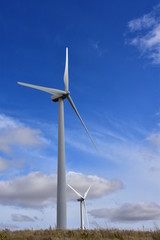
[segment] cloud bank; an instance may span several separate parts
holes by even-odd
[[[40,208],[55,204],[56,200],[57,184],[57,175],[47,175],[43,173],[39,172],[32,172],[25,176],[21,176],[11,180],[7,181],[0,181],[0,204],[3,205],[17,206],[27,208]],[[86,176],[81,173],[69,172],[67,175],[67,183],[71,184],[79,191],[83,193],[85,192],[90,184],[94,184],[94,189],[90,190],[90,194],[88,194],[88,198],[92,199],[101,197],[118,190],[124,186],[120,180],[113,180],[109,181],[105,179],[90,175]],[[72,200],[75,199],[75,194],[67,187],[67,192],[68,200]]]
[[[131,204],[127,203],[118,208],[110,208],[112,209],[105,208],[93,210],[89,212],[91,215],[97,218],[105,218],[111,220],[109,221],[128,222],[146,221],[151,220],[159,220],[160,218],[160,205],[159,205],[155,203],[145,203]]]

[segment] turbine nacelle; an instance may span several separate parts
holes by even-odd
[[[57,102],[59,99],[60,98],[64,99],[67,98],[68,95],[70,95],[70,92],[68,91],[66,92],[65,93],[58,96],[55,95],[51,96],[51,100],[55,102]]]
[[[82,202],[86,199],[83,198],[79,198],[78,200],[77,198],[77,201]]]

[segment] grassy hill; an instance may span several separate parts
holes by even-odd
[[[46,230],[31,230],[15,231],[11,231],[7,229],[6,230],[0,231],[0,240],[57,240],[62,239],[69,240],[78,240],[82,239],[97,240],[103,240],[101,239],[110,240],[160,240],[160,230],[152,231],[143,231],[123,230],[114,230],[116,229],[108,230],[101,229],[97,230],[64,230],[66,231],[60,230],[54,230],[50,229]]]

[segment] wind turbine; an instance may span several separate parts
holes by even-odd
[[[77,110],[73,101],[70,95],[69,88],[68,66],[68,48],[66,48],[66,58],[64,75],[64,79],[65,91],[57,89],[44,87],[26,83],[18,82],[18,84],[28,87],[43,91],[48,93],[52,95],[51,100],[55,102],[58,102],[59,105],[58,110],[58,158],[57,179],[57,228],[60,229],[66,229],[66,180],[65,159],[65,151],[64,130],[64,105],[63,101],[67,98],[67,99],[71,105],[81,122],[92,142],[96,149],[97,149],[95,144],[91,136],[80,115]]]
[[[89,224],[87,212],[85,200],[89,191],[91,187],[90,185],[89,187],[85,193],[84,196],[83,196],[74,189],[71,185],[67,184],[76,194],[79,198],[76,200],[80,202],[80,224],[81,222],[80,227],[83,231],[84,229],[84,221],[83,210],[83,206],[84,204],[84,208],[86,216],[86,218],[88,227],[89,229]]]

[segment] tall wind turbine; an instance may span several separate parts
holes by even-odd
[[[84,229],[84,217],[83,210],[83,206],[84,204],[84,208],[86,216],[86,218],[88,227],[89,229],[89,224],[87,212],[85,200],[89,191],[91,187],[91,186],[88,188],[84,195],[85,196],[83,196],[72,187],[71,185],[67,184],[76,194],[79,198],[76,200],[80,202],[80,227],[83,231]]]
[[[95,144],[90,134],[81,117],[78,112],[72,99],[70,95],[69,88],[68,66],[68,48],[66,48],[66,58],[64,75],[64,79],[65,91],[57,89],[44,87],[26,83],[18,82],[18,84],[28,87],[43,91],[48,93],[52,95],[51,100],[55,102],[58,102],[59,106],[58,111],[58,159],[57,180],[57,228],[60,229],[66,229],[66,181],[65,160],[65,151],[64,130],[64,107],[63,100],[67,98],[72,107],[80,120],[87,133],[96,149],[97,149]]]

